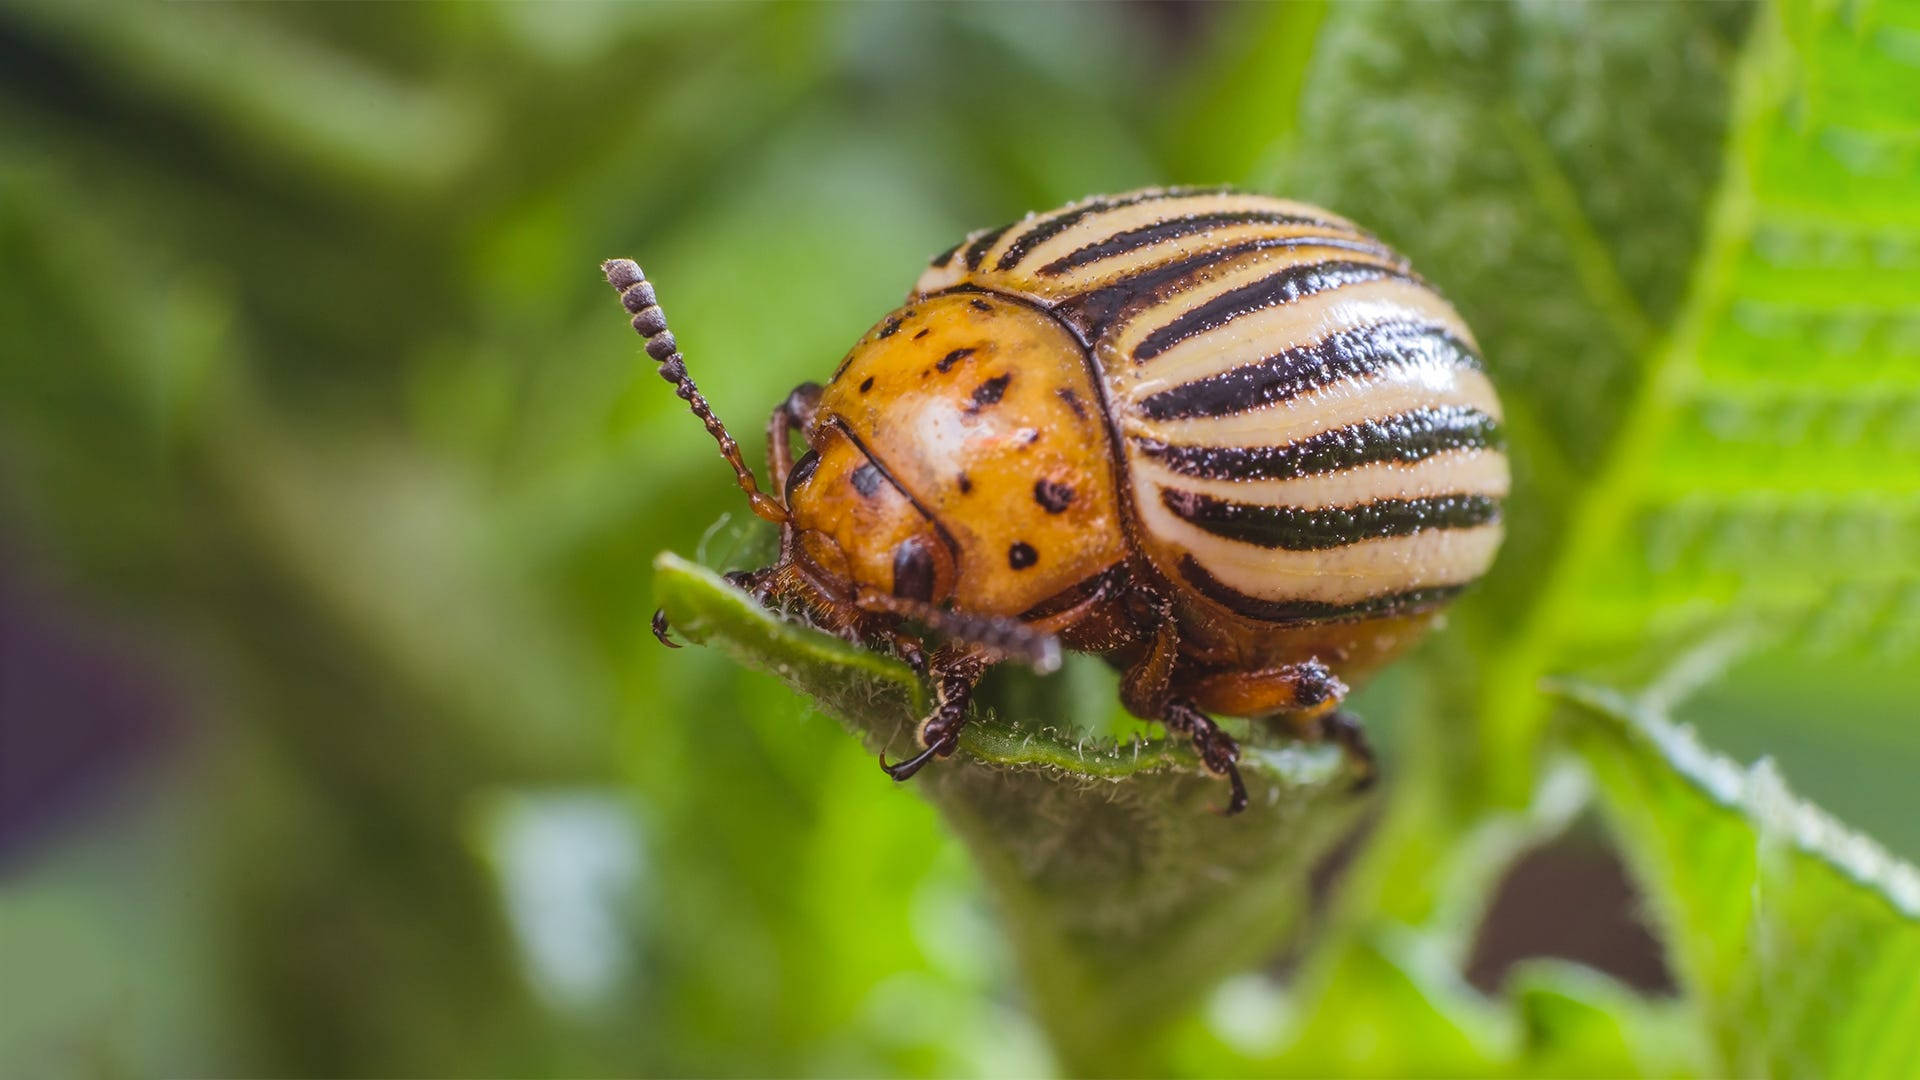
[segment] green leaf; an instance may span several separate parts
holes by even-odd
[[[1715,1071],[1741,1075],[1909,1077],[1920,1051],[1920,871],[1791,793],[1770,760],[1744,768],[1703,748],[1690,729],[1675,725],[1655,707],[1583,684],[1567,685],[1570,736],[1599,780],[1604,805],[1643,883],[1649,887],[1686,992],[1698,1004],[1721,1060]]]
[[[1491,737],[1525,745],[1544,714],[1533,688],[1544,671],[1609,671],[1614,680],[1657,666],[1679,641],[1739,628],[1763,630],[1779,649],[1779,669],[1812,680],[1834,654],[1873,658],[1889,672],[1920,654],[1920,384],[1912,374],[1920,343],[1915,271],[1920,265],[1920,119],[1910,62],[1893,46],[1920,24],[1920,7],[1892,3],[1876,8],[1785,3],[1763,16],[1739,66],[1727,165],[1683,307],[1631,400],[1607,460],[1570,514],[1567,537],[1490,709]]]
[[[1186,745],[1161,739],[1118,742],[1052,729],[1043,719],[976,710],[954,759],[935,763],[913,781],[964,838],[995,893],[1043,1017],[1063,1057],[1089,1072],[1123,1070],[1158,1023],[1228,972],[1259,963],[1281,938],[1300,927],[1315,866],[1354,826],[1369,798],[1353,793],[1354,773],[1343,753],[1329,745],[1245,746],[1241,765],[1252,800],[1247,812],[1225,820],[1207,812],[1226,798],[1222,782],[1204,773]],[[908,750],[925,694],[906,666],[772,614],[714,573],[669,553],[655,560],[657,598],[678,633],[777,676],[846,726],[872,749]]]

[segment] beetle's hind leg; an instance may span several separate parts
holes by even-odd
[[[1220,812],[1227,817],[1243,811],[1248,803],[1248,794],[1237,766],[1240,751],[1237,742],[1220,728],[1217,723],[1188,700],[1176,698],[1168,702],[1160,720],[1168,732],[1189,735],[1202,763],[1209,771],[1228,780],[1231,790],[1229,804]]]
[[[1336,710],[1321,714],[1318,723],[1320,737],[1341,747],[1358,775],[1352,785],[1355,792],[1371,789],[1378,777],[1378,768],[1375,754],[1363,724],[1353,713]]]

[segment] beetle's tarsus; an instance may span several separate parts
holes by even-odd
[[[1177,699],[1168,703],[1162,717],[1162,722],[1169,732],[1189,735],[1204,767],[1213,774],[1224,777],[1230,784],[1231,792],[1228,804],[1216,811],[1223,816],[1232,816],[1244,810],[1249,802],[1248,793],[1236,764],[1240,752],[1237,742],[1227,734],[1209,717],[1190,702]]]
[[[1239,813],[1245,809],[1249,801],[1249,797],[1237,765],[1230,762],[1225,765],[1225,774],[1232,789],[1228,805],[1223,808],[1216,808],[1215,812],[1223,817],[1229,817]]]
[[[683,647],[678,643],[674,642],[668,635],[669,625],[664,609],[656,609],[651,620],[651,626],[653,634],[660,643],[669,648],[676,649]]]
[[[896,782],[903,782],[913,777],[920,769],[937,756],[945,757],[951,754],[957,745],[957,731],[930,745],[914,756],[899,763],[889,764],[886,760],[884,752],[879,755],[879,762],[882,769]]]

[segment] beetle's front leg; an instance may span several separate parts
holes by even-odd
[[[802,382],[773,410],[768,423],[768,455],[771,486],[783,500],[793,463],[791,437],[794,432],[805,433],[817,408],[822,389],[818,383]]]
[[[917,740],[923,749],[911,758],[895,764],[888,764],[883,753],[880,759],[882,768],[896,781],[908,780],[933,758],[950,756],[957,747],[960,733],[967,722],[967,710],[976,687],[988,664],[988,654],[981,649],[967,646],[946,646],[936,651],[926,664],[935,697],[935,707],[919,726]]]

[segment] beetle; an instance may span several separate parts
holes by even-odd
[[[933,707],[917,728],[918,753],[883,768],[898,781],[955,750],[975,685],[989,665],[1015,659],[1049,671],[1065,648],[1101,655],[1121,672],[1119,696],[1126,710],[1191,740],[1201,764],[1230,784],[1228,815],[1247,805],[1236,742],[1212,717],[1273,718],[1298,736],[1338,741],[1371,780],[1374,760],[1359,722],[1337,708],[1351,687],[1413,644],[1496,557],[1509,481],[1500,405],[1472,334],[1453,307],[1394,250],[1350,221],[1308,204],[1222,188],[1153,188],[1083,200],[969,236],[931,261],[906,300],[857,341],[824,386],[804,382],[774,408],[768,427],[771,493],[760,489],[737,444],[692,382],[651,283],[630,259],[603,263],[652,359],[716,440],[755,512],[782,530],[776,563],[731,578],[766,603],[801,608],[822,628],[900,655],[932,685]]]

